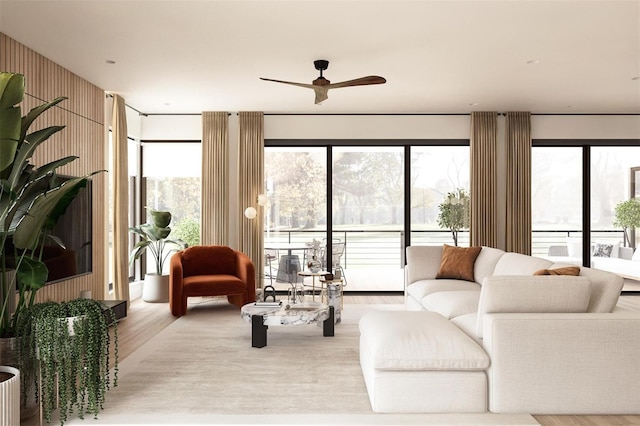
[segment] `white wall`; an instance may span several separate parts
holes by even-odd
[[[446,115],[264,115],[265,139],[468,139],[470,135],[470,115]],[[640,116],[601,116],[535,115],[531,118],[533,139],[640,139]],[[142,139],[163,139],[168,140],[201,139],[201,116],[172,116],[150,116],[142,118]],[[238,148],[239,127],[236,113],[230,115],[230,169],[232,176],[230,188],[231,246],[237,246],[237,226],[233,219],[240,220],[245,206],[238,206],[237,198]],[[499,187],[498,197],[500,228],[498,238],[502,249],[505,244],[505,207],[506,199],[504,139],[505,120],[501,115],[498,120],[498,145],[502,153],[497,160]]]

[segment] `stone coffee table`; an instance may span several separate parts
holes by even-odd
[[[334,307],[324,304],[316,302],[308,302],[290,305],[282,304],[279,306],[258,306],[254,303],[250,303],[241,307],[241,315],[244,320],[251,323],[252,327],[252,347],[261,348],[267,346],[267,332],[268,326],[296,326],[322,323],[323,327],[323,336],[328,337],[334,336]]]

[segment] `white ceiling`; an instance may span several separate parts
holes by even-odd
[[[204,110],[332,113],[410,113],[467,112],[479,110],[573,113],[640,113],[640,0],[474,1],[292,1],[209,1],[0,0],[0,31],[104,89],[122,94],[128,104],[145,113],[197,113]],[[381,85],[333,89],[323,105],[314,105],[314,93],[310,89],[262,81],[261,77],[308,83],[318,76],[312,62],[317,58],[331,61],[325,75],[332,83],[369,75],[381,75],[388,81]]]

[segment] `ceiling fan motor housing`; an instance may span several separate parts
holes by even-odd
[[[314,63],[315,68],[320,71],[321,71],[321,73],[328,68],[329,62],[328,60],[315,60]]]

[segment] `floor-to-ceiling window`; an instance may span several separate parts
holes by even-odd
[[[583,151],[581,147],[537,147],[532,149],[532,186],[531,190],[532,198],[532,256],[551,256],[558,255],[571,257],[573,262],[581,263],[582,255],[582,184],[582,155]]]
[[[447,202],[449,194],[469,193],[470,184],[469,145],[461,146],[416,146],[411,148],[411,245],[420,245],[453,244],[453,238],[451,229],[443,229],[438,223],[438,219],[441,214],[441,209]],[[458,246],[469,246],[469,230],[465,228],[458,232]]]
[[[200,238],[200,210],[201,198],[200,194],[201,174],[201,144],[197,142],[159,142],[143,141],[142,146],[142,196],[143,208],[141,214],[140,223],[146,222],[148,217],[148,209],[168,211],[172,214],[171,226],[172,230],[169,238],[183,240],[190,246],[199,244]],[[155,267],[148,253],[145,271],[154,273]],[[168,268],[167,262],[164,269]]]
[[[269,204],[265,210],[265,249],[276,258],[271,263],[272,270],[280,267],[295,270],[292,265],[304,270],[306,257],[305,246],[314,239],[322,239],[324,247],[332,247],[325,259],[325,269],[334,270],[337,262],[345,271],[347,290],[400,291],[403,287],[404,250],[407,245],[453,243],[450,230],[438,227],[438,209],[450,192],[469,189],[469,140],[439,141],[266,141],[265,145],[265,191],[269,198]],[[276,284],[291,279],[291,274],[277,271]],[[460,232],[459,245],[468,245],[468,231]]]
[[[534,141],[532,152],[532,193],[533,255],[550,256],[554,260],[589,266],[629,276],[626,268],[635,248],[635,241],[625,239],[623,228],[616,221],[615,206],[636,196],[631,189],[634,168],[640,166],[640,140],[607,140]],[[640,270],[636,278],[640,278]]]

